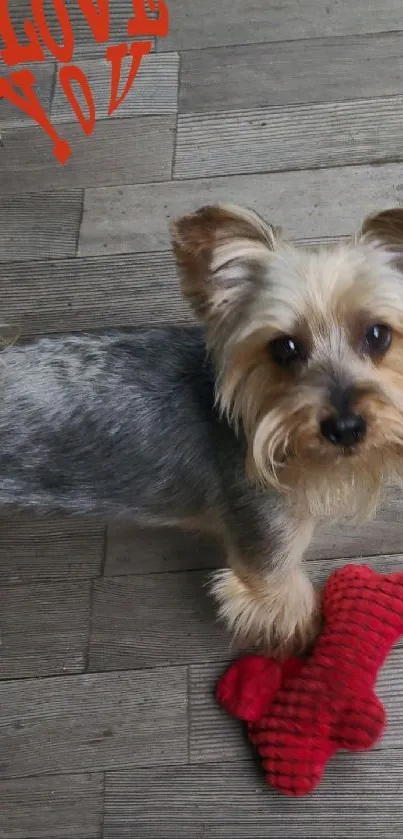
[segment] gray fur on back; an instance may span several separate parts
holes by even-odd
[[[6,349],[0,356],[0,504],[110,515],[129,515],[146,519],[192,518],[228,507],[226,494],[234,495],[235,508],[247,490],[243,476],[244,446],[224,420],[219,419],[214,406],[214,384],[211,366],[206,356],[203,334],[199,329],[173,328],[122,330],[106,334],[42,338],[26,345]]]

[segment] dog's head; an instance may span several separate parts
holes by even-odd
[[[242,423],[248,443],[248,468],[261,481],[297,495],[313,515],[366,514],[372,510],[384,482],[403,473],[403,209],[390,210],[366,219],[359,233],[344,244],[308,249],[297,248],[283,239],[281,233],[253,212],[230,206],[211,206],[177,220],[172,226],[173,247],[181,273],[183,291],[206,330],[208,345],[216,367],[217,397],[220,407],[234,423]]]

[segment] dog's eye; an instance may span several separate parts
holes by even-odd
[[[391,343],[392,333],[390,327],[384,324],[374,324],[366,331],[364,342],[364,350],[371,356],[375,357],[383,355],[388,349]]]
[[[274,362],[281,367],[289,367],[297,362],[306,361],[306,354],[303,345],[295,339],[289,336],[285,336],[274,339],[269,345],[269,351]]]

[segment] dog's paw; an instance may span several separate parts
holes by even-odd
[[[266,577],[250,580],[242,579],[231,569],[223,569],[214,574],[211,590],[218,603],[219,616],[226,624],[234,639],[236,646],[243,649],[256,649],[269,655],[281,658],[287,657],[293,654],[306,652],[314,641],[320,629],[320,615],[319,600],[309,580],[300,568],[285,577],[274,573]]]

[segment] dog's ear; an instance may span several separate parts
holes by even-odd
[[[403,271],[403,208],[392,208],[367,217],[364,221],[359,232],[358,240],[371,243],[390,254],[391,259],[399,269]]]
[[[170,227],[172,243],[181,278],[182,291],[201,320],[206,321],[213,315],[220,316],[242,300],[261,276],[269,252],[273,250],[279,233],[252,211],[229,205],[216,205],[202,208],[198,211],[175,220]]]

